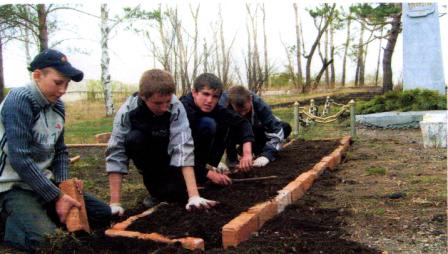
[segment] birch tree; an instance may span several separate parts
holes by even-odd
[[[298,83],[296,88],[299,88],[303,86],[303,80],[302,65],[301,56],[302,58],[301,41],[302,35],[301,29],[300,16],[299,16],[297,3],[293,3],[294,10],[295,16],[295,21],[296,41],[296,52],[297,72],[297,82],[294,82],[294,84]]]

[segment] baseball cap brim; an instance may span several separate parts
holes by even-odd
[[[66,62],[66,63],[59,65],[51,66],[61,73],[68,77],[70,77],[72,81],[78,82],[82,80],[83,78],[83,72],[73,67],[70,63]]]

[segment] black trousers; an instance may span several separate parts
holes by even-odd
[[[151,136],[149,133],[136,129],[132,129],[126,136],[125,141],[125,148],[127,156],[133,161],[139,172],[143,177],[144,184],[149,193],[154,197],[162,201],[185,201],[188,197],[186,187],[181,168],[170,166],[170,157],[167,152],[167,148],[169,140],[170,139]]]

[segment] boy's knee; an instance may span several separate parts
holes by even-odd
[[[197,123],[198,128],[198,132],[199,132],[201,136],[211,136],[215,135],[217,126],[216,122],[213,118],[207,117],[203,117],[198,120],[198,125]]]

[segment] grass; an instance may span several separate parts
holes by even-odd
[[[366,169],[367,175],[385,175],[386,173],[386,169],[382,167],[370,167]]]

